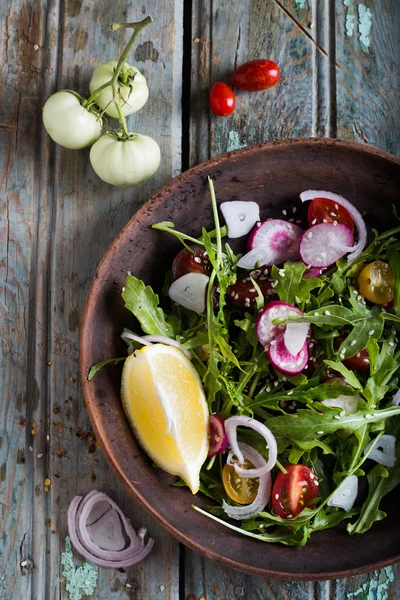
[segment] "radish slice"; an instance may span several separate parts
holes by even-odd
[[[314,226],[309,229],[303,234],[300,245],[300,252],[303,262],[314,267],[326,267],[334,263],[352,249],[352,245],[354,240],[352,232],[346,225],[339,223],[322,223]]]
[[[275,369],[286,375],[296,375],[302,373],[308,362],[308,344],[307,340],[297,355],[293,356],[286,347],[284,339],[284,333],[280,333],[270,344],[268,350],[268,358]]]
[[[323,273],[323,269],[318,267],[308,267],[306,271],[304,273],[302,277],[305,279],[311,278],[318,277]]]
[[[277,458],[277,445],[275,437],[267,427],[257,420],[244,416],[234,416],[229,418],[225,422],[225,430],[228,437],[228,441],[233,453],[237,458],[240,463],[244,464],[244,458],[237,441],[237,426],[243,426],[248,427],[259,433],[265,439],[269,453],[269,457],[267,463],[261,467],[253,469],[245,469],[234,463],[235,472],[243,478],[249,478],[260,477],[271,470],[275,465]]]
[[[260,218],[260,211],[259,206],[257,203],[250,201],[230,201],[221,203],[220,209],[228,228],[228,238],[238,238],[248,234]]]
[[[238,520],[243,520],[252,518],[264,509],[268,502],[270,497],[272,485],[271,472],[267,472],[259,477],[259,486],[256,498],[251,504],[244,506],[232,506],[228,504],[223,500],[222,505],[223,509],[230,518]],[[256,468],[261,469],[267,464],[264,458],[258,451],[244,443],[239,443],[238,445],[241,455],[249,460]],[[233,453],[229,454],[231,460],[233,457]]]
[[[373,460],[382,465],[389,467],[393,467],[396,461],[395,450],[395,446],[396,440],[395,436],[387,434],[383,434],[378,441],[374,440],[368,443],[364,450],[364,455],[374,444],[374,447],[369,454],[368,458]]]
[[[68,510],[68,531],[72,544],[79,553],[94,564],[115,569],[128,567],[138,562],[146,557],[153,547],[154,541],[150,538],[145,545],[144,538],[147,531],[142,528],[136,533],[131,524],[119,507],[106,494],[94,490],[84,497],[76,496],[72,501]]]
[[[276,319],[280,318],[285,319],[291,316],[305,315],[302,311],[296,307],[286,303],[278,301],[273,301],[261,310],[257,318],[256,325],[256,330],[258,338],[262,346],[267,349],[272,340],[280,333],[284,331],[286,327],[286,324],[274,325],[272,322]]]
[[[333,193],[321,190],[306,190],[299,195],[302,202],[313,200],[315,198],[325,198],[333,201],[346,209],[352,218],[357,228],[358,234],[358,242],[353,246],[351,254],[349,254],[348,259],[349,262],[357,258],[364,248],[366,244],[367,234],[365,223],[360,213],[353,204],[341,196]]]
[[[284,331],[284,343],[286,348],[292,356],[297,356],[303,347],[305,343],[311,326],[307,323],[292,323],[288,322]]]
[[[356,475],[352,475],[348,477],[341,483],[332,496],[327,502],[328,506],[336,506],[342,508],[347,512],[352,508],[356,499],[358,492],[358,479]]]
[[[209,450],[207,458],[211,458],[217,454],[221,454],[224,453],[228,445],[228,438],[225,432],[224,425],[224,420],[219,416],[215,414],[211,414],[209,417],[210,431],[210,441]]]
[[[278,265],[288,261],[296,261],[300,259],[299,249],[301,237],[304,231],[298,225],[279,219],[271,219],[264,222],[253,230],[248,242],[248,250],[259,248],[265,249],[267,261],[264,265]]]
[[[207,275],[200,273],[192,272],[184,275],[173,282],[169,289],[169,296],[171,300],[188,309],[200,314],[204,312],[206,307],[206,294],[209,278]]]
[[[271,257],[271,253],[260,247],[249,251],[249,252],[240,258],[237,264],[238,267],[244,269],[248,270],[252,270],[256,267],[257,263],[261,267],[270,264]]]
[[[323,404],[327,406],[340,408],[346,412],[344,413],[350,414],[354,414],[357,412],[358,404],[360,397],[359,395],[349,396],[342,395],[338,397],[331,399],[326,399],[322,401],[322,405]]]
[[[400,388],[396,393],[394,397],[393,396],[392,404],[395,405],[400,405]]]

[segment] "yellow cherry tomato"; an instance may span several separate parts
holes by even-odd
[[[236,503],[245,505],[250,504],[254,501],[257,495],[259,484],[259,479],[245,478],[240,477],[236,472],[233,466],[225,464],[222,475],[223,485],[228,496]],[[246,458],[244,464],[239,465],[247,469],[253,469],[254,465],[248,460]]]
[[[375,261],[367,265],[361,272],[358,281],[360,294],[366,299],[375,304],[384,305],[390,302],[393,298],[393,273],[391,268],[387,263],[380,261]]]

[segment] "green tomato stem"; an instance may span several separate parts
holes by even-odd
[[[107,82],[95,90],[88,99],[82,102],[83,107],[89,107],[96,99],[103,90],[111,86],[113,91],[113,100],[115,101],[118,93],[117,90],[117,84],[119,75],[124,66],[125,61],[135,42],[141,30],[153,21],[152,17],[150,15],[140,22],[126,23],[113,23],[110,27],[111,31],[115,31],[119,29],[133,28],[134,30],[130,39],[119,59],[115,68],[113,77]],[[118,103],[114,101],[118,113],[118,117],[125,139],[129,136],[125,118]]]

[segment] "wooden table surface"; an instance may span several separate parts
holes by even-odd
[[[192,165],[239,147],[258,142],[295,137],[325,136],[355,139],[400,155],[400,0],[280,0],[288,16],[275,0],[144,0],[140,3],[123,0],[1,0],[0,187],[1,348],[2,356],[0,415],[0,599],[54,600],[68,598],[59,557],[65,543],[68,505],[74,495],[97,488],[111,494],[137,526],[146,525],[156,544],[147,560],[123,573],[101,568],[94,598],[101,600],[133,598],[137,600],[394,600],[400,598],[400,566],[345,580],[317,583],[292,583],[254,578],[215,564],[179,545],[135,506],[117,481],[91,437],[78,374],[79,336],[82,311],[90,281],[105,250],[136,209],[160,186]],[[117,57],[128,38],[126,31],[109,32],[110,22],[139,20],[150,12],[155,22],[143,31],[131,59],[147,77],[151,98],[142,110],[129,118],[130,129],[155,137],[162,149],[162,162],[158,173],[141,187],[126,191],[109,186],[97,178],[88,162],[88,150],[69,151],[54,145],[42,126],[41,109],[47,97],[57,90],[70,87],[85,95],[94,65]],[[238,94],[238,108],[230,118],[214,118],[207,109],[207,90],[214,81],[226,79],[236,65],[259,56],[276,60],[283,71],[280,84],[268,92]],[[327,53],[326,59],[307,38],[307,32]],[[48,493],[43,489],[46,477],[51,480]]]

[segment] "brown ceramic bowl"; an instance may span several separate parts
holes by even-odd
[[[164,271],[169,268],[180,243],[171,236],[151,229],[152,224],[164,220],[173,221],[178,229],[198,236],[202,225],[209,226],[212,222],[207,176],[213,176],[219,201],[235,199],[256,201],[260,204],[263,218],[281,215],[282,209],[299,205],[298,194],[305,189],[324,189],[336,192],[351,200],[361,210],[367,212],[369,224],[381,231],[392,225],[392,204],[398,205],[400,196],[400,160],[379,150],[353,143],[322,139],[304,139],[254,146],[219,157],[186,172],[172,181],[147,201],[132,218],[113,243],[97,269],[86,303],[81,336],[81,372],[86,403],[93,428],[110,465],[132,497],[159,525],[184,544],[211,559],[231,567],[262,576],[296,580],[323,579],[345,577],[378,568],[400,560],[400,510],[400,489],[392,493],[385,507],[389,516],[362,536],[349,536],[342,528],[314,534],[304,548],[294,548],[258,542],[219,525],[193,510],[192,503],[205,507],[209,501],[199,495],[194,498],[187,489],[170,487],[175,478],[151,466],[151,462],[138,445],[125,417],[120,401],[120,382],[121,370],[118,366],[102,369],[90,383],[86,380],[91,365],[107,358],[123,356],[127,349],[119,337],[124,326],[132,326],[132,316],[123,306],[120,295],[126,272],[131,271],[156,289],[160,289]],[[295,217],[304,217],[305,209],[300,207]]]

